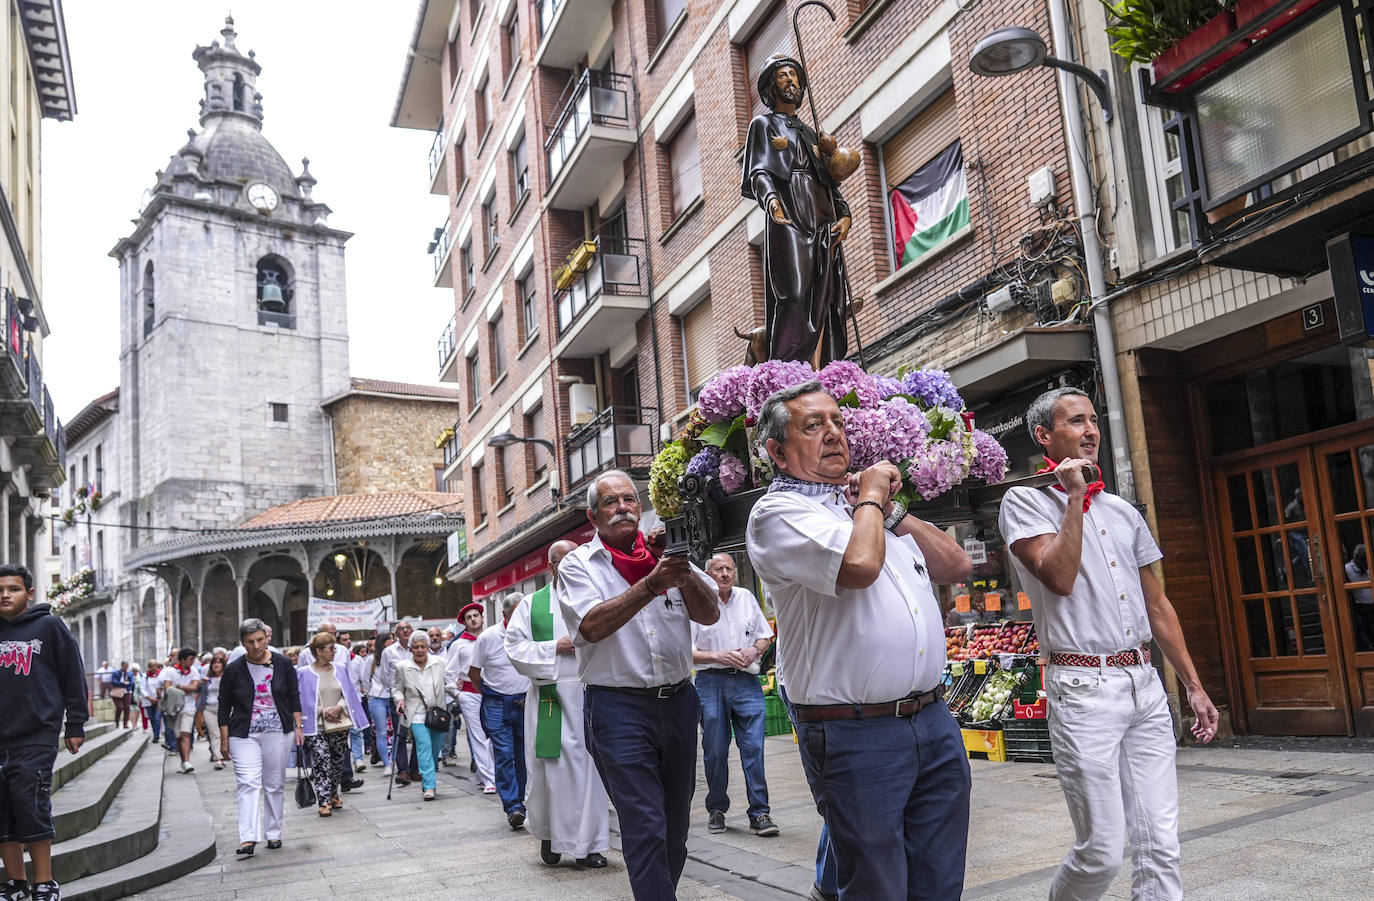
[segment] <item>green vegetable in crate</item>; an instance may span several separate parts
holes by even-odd
[[[971,722],[984,722],[1000,717],[1010,703],[1013,693],[1024,678],[1023,674],[1003,670],[992,674],[983,688],[968,709]]]

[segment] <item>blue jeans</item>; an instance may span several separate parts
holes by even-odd
[[[838,881],[837,864],[833,846],[830,840],[828,827],[823,820],[817,849],[815,871],[815,886],[828,895],[838,895]],[[777,689],[778,695],[782,701],[795,730],[797,726],[795,712],[783,685],[779,685]]]
[[[491,742],[494,762],[496,787],[506,813],[525,809],[524,802],[527,778],[524,741],[524,694],[505,695],[483,688],[481,712],[483,726]]]
[[[461,723],[461,712],[459,703],[456,698],[450,703],[448,708],[452,716],[451,726],[444,741],[444,757],[453,757],[456,753],[456,739]]]
[[[696,687],[702,708],[702,740],[703,760],[708,789],[705,806],[708,812],[727,812],[730,806],[728,794],[730,733],[732,725],[742,767],[749,804],[748,815],[752,819],[770,812],[764,769],[765,703],[761,688],[756,677],[748,673],[732,670],[701,669],[697,672]]]
[[[413,736],[422,787],[427,790],[435,789],[437,784],[436,775],[439,758],[441,735],[428,728],[424,723],[420,722],[410,725],[410,731]]]
[[[802,764],[837,857],[840,899],[922,899],[926,901],[959,901],[963,887],[969,818],[970,769],[957,723],[943,702],[936,702],[912,717],[797,723]]]
[[[384,767],[391,766],[391,745],[388,739],[388,718],[391,714],[391,700],[387,698],[380,698],[368,696],[367,701],[367,708],[372,721],[376,737],[376,746]]]
[[[155,704],[145,706],[151,726],[153,740],[156,741],[163,732],[163,717],[160,708]]]
[[[643,697],[589,685],[584,696],[584,717],[587,746],[618,815],[628,876],[636,901],[668,901],[676,897],[676,887],[686,861],[692,797],[695,789],[697,727],[701,706],[695,689],[690,685],[669,699]]]

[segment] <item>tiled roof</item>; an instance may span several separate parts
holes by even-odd
[[[239,529],[274,528],[385,519],[422,519],[433,514],[453,516],[460,513],[462,494],[420,491],[394,491],[365,494],[352,494],[300,499],[274,507],[255,516],[240,525]]]
[[[449,400],[459,400],[462,394],[458,389],[375,379],[353,377],[350,382],[353,391],[402,395]]]
[[[77,443],[94,428],[119,409],[118,398],[120,389],[116,389],[92,401],[65,426],[68,445]]]

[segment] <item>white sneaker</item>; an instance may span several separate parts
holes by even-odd
[[[355,771],[360,773],[365,771],[367,768],[367,764],[361,760],[355,761]]]
[[[483,787],[482,792],[484,794],[495,794],[497,790],[495,786],[489,785]]]
[[[178,772],[185,774],[189,774],[194,772],[194,766],[188,763],[183,763],[179,769]]]
[[[393,767],[389,765],[384,768],[382,775],[385,776],[389,776],[393,775]]]

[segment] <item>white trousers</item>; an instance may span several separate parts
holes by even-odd
[[[222,759],[221,737],[216,708],[211,709],[208,705],[202,712],[210,750],[210,758],[212,762]]]
[[[1179,808],[1175,759],[1175,737],[1165,691],[1153,666],[1095,668],[1048,666],[1045,685],[1050,702],[1049,730],[1056,767],[1075,831],[1075,844],[1062,861],[1050,888],[1050,901],[1095,901],[1102,898],[1122,865],[1123,836],[1128,834],[1133,852],[1132,901],[1176,901],[1183,898],[1178,833]]]
[[[284,808],[284,788],[287,752],[294,742],[294,735],[289,732],[252,733],[246,738],[229,737],[229,749],[235,771],[237,786],[236,796],[240,843],[281,839]]]
[[[472,758],[476,763],[479,778],[483,786],[495,786],[494,764],[491,743],[481,723],[481,695],[473,692],[459,691],[458,699],[465,727],[468,731],[468,739]]]

